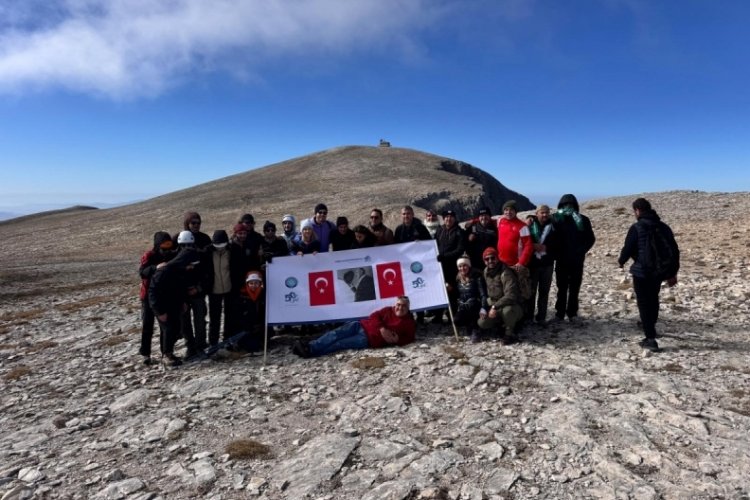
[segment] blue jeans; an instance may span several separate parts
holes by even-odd
[[[310,351],[313,356],[320,356],[332,353],[337,351],[351,349],[364,349],[369,347],[367,336],[359,321],[348,322],[312,341],[309,344]]]

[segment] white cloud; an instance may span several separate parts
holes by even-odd
[[[0,76],[0,92],[23,93],[29,89],[66,88],[77,92],[92,93],[118,99],[160,94],[195,72],[222,69],[238,75],[253,75],[261,70],[262,62],[281,56],[337,55],[369,50],[390,51],[407,58],[419,46],[418,35],[449,10],[444,3],[426,0],[211,0],[64,0],[51,7],[49,2],[0,0]]]

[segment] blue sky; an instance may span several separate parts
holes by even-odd
[[[557,199],[565,191],[583,198],[666,190],[749,191],[750,183],[750,1],[644,0],[460,0],[306,0],[64,0],[0,0],[0,210],[31,204],[118,203],[143,199],[327,148],[349,144],[375,145],[381,137],[401,146],[464,160],[491,173],[504,184],[539,203]]]

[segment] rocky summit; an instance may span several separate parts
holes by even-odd
[[[0,499],[38,498],[163,499],[211,498],[322,499],[503,499],[616,498],[621,499],[750,498],[750,338],[750,229],[740,218],[750,211],[750,193],[678,192],[645,194],[675,232],[683,257],[678,286],[662,289],[658,353],[642,350],[630,277],[615,263],[628,228],[634,221],[629,203],[638,195],[585,202],[581,211],[591,218],[598,241],[588,256],[581,297],[583,323],[524,328],[519,345],[505,346],[492,339],[476,344],[454,339],[449,326],[420,326],[416,343],[403,348],[344,352],[319,359],[300,359],[289,352],[296,335],[287,333],[273,339],[267,357],[229,355],[169,369],[142,365],[137,353],[140,335],[135,254],[129,267],[105,261],[13,264],[0,270],[0,408]]]

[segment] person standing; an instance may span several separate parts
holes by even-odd
[[[350,250],[355,240],[354,232],[350,229],[347,217],[343,216],[339,216],[336,220],[337,231],[330,233],[330,242],[332,251]]]
[[[336,227],[332,222],[327,220],[328,210],[327,206],[322,203],[318,203],[315,207],[313,217],[304,220],[301,224],[302,229],[308,222],[315,235],[315,240],[318,241],[319,248],[318,252],[324,253],[329,251],[330,240],[330,236],[332,232],[336,231]]]
[[[437,215],[435,210],[430,209],[426,209],[424,222],[423,223],[427,229],[432,239],[434,239],[435,234],[440,225]]]
[[[581,323],[578,315],[579,303],[579,294],[582,282],[585,257],[587,253],[593,246],[595,242],[595,237],[590,220],[585,216],[579,213],[580,208],[576,197],[572,194],[565,194],[560,199],[557,212],[552,216],[552,221],[554,233],[554,253],[556,262],[555,275],[558,292],[555,306],[556,312],[556,321],[563,321],[566,315],[571,323]]]
[[[141,278],[140,297],[142,306],[141,311],[142,328],[141,345],[139,352],[143,358],[143,364],[150,365],[153,363],[151,357],[151,346],[154,330],[155,317],[148,300],[148,291],[151,279],[156,272],[157,266],[163,262],[167,262],[176,254],[173,250],[173,242],[170,234],[164,231],[159,231],[154,234],[154,244],[152,248],[144,253],[140,260],[139,274]]]
[[[531,298],[526,304],[526,311],[525,316],[528,321],[535,320],[540,326],[545,326],[548,304],[548,299],[553,276],[554,258],[548,248],[548,244],[552,239],[552,228],[549,205],[542,204],[536,209],[536,216],[530,216],[529,228],[532,238],[534,251],[530,265],[531,291]]]
[[[282,219],[283,236],[287,244],[288,248],[288,253],[291,252],[292,248],[293,241],[299,234],[295,227],[296,223],[295,217],[290,214],[285,214]]]
[[[640,317],[645,339],[641,341],[640,346],[655,352],[659,349],[656,339],[656,331],[655,326],[658,319],[659,307],[659,295],[662,282],[666,281],[669,287],[677,285],[677,275],[680,265],[680,253],[671,228],[661,220],[658,214],[653,210],[649,201],[644,198],[638,198],[631,204],[637,221],[630,227],[618,260],[621,269],[628,260],[633,259],[634,263],[630,267]]]
[[[462,228],[458,225],[455,212],[451,210],[442,211],[443,225],[439,227],[435,234],[438,250],[438,260],[441,265],[444,280],[446,280],[446,285],[450,305],[455,311],[457,299],[455,287],[452,283],[458,271],[457,264],[457,259],[464,254],[465,248],[465,234]],[[446,309],[439,309],[435,311],[432,323],[439,324],[443,324],[443,318],[446,312]]]
[[[421,240],[428,240],[432,239],[429,232],[419,219],[414,218],[414,211],[412,207],[407,205],[401,209],[402,223],[396,227],[393,243],[403,243]]]
[[[215,347],[219,341],[221,327],[222,309],[224,318],[224,340],[228,337],[227,332],[231,330],[232,318],[231,319],[233,301],[232,296],[232,278],[231,274],[232,262],[231,253],[228,247],[229,239],[225,230],[221,229],[214,231],[212,238],[212,245],[210,274],[208,293],[209,315],[209,323],[208,342],[211,347]],[[239,264],[235,261],[234,265]]]
[[[148,292],[149,304],[160,324],[160,348],[162,356],[162,363],[168,367],[175,367],[182,364],[182,360],[174,354],[174,346],[180,331],[182,314],[187,306],[189,281],[186,274],[200,263],[198,253],[191,247],[183,246],[175,257],[168,262],[158,264],[155,273],[150,281]],[[191,337],[188,342],[188,351],[193,342]]]
[[[376,239],[375,246],[382,246],[394,243],[394,234],[392,230],[383,224],[383,211],[377,208],[372,208],[370,216],[370,231],[374,234]]]
[[[468,252],[471,262],[473,268],[479,271],[483,270],[485,266],[482,257],[484,250],[489,247],[496,248],[498,241],[497,227],[493,222],[490,210],[486,206],[479,209],[476,223],[471,224],[466,227]]]

